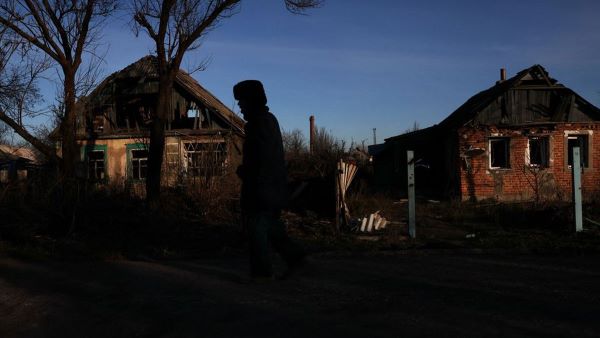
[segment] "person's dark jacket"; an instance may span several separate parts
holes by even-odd
[[[252,115],[245,126],[246,137],[244,142],[242,166],[238,172],[242,180],[242,207],[245,212],[277,211],[285,206],[288,198],[287,191],[287,176],[284,158],[284,153],[281,134],[279,125],[274,115],[267,111],[263,111]]]

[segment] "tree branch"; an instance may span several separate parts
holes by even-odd
[[[26,0],[27,6],[31,14],[34,18],[40,31],[41,32],[45,42],[46,42],[51,46],[54,51],[55,55],[57,56],[56,61],[62,64],[65,60],[65,56],[50,34],[48,27],[45,21],[41,16],[41,9],[35,4],[30,0]]]
[[[95,1],[89,0],[86,5],[84,17],[79,31],[79,35],[75,51],[75,59],[73,65],[76,69],[81,64],[81,60],[84,46],[86,41],[89,29],[90,22],[94,12],[93,10],[95,5]]]
[[[26,40],[42,50],[56,61],[61,57],[46,45],[42,43],[36,38],[21,29],[10,21],[1,16],[0,17],[0,24],[4,25],[12,30],[20,36]]]
[[[22,126],[15,121],[7,115],[0,108],[0,120],[5,123],[14,130],[17,134],[30,143],[38,150],[50,159],[55,160],[60,159],[56,153],[54,148],[44,143],[30,133]]]
[[[294,14],[304,14],[307,9],[320,7],[323,4],[324,0],[285,0],[286,9],[290,12]]]
[[[63,52],[65,59],[70,61],[71,55],[71,45],[67,33],[59,19],[55,14],[52,8],[47,0],[43,0],[44,5],[47,13],[55,27],[62,43]]]
[[[142,12],[137,12],[134,16],[134,20],[141,26],[146,29],[146,30],[149,35],[154,41],[158,41],[157,39],[157,35],[152,26],[148,21],[145,14],[141,13]]]
[[[212,12],[207,16],[205,15],[200,24],[193,30],[191,34],[184,39],[180,41],[179,48],[175,56],[174,64],[180,65],[183,58],[184,54],[188,49],[202,34],[205,30],[216,22],[216,21],[224,11],[231,8],[240,2],[240,0],[225,0],[216,6]]]

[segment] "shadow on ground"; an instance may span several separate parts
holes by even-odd
[[[413,335],[438,336],[570,336],[595,337],[600,329],[596,314],[599,300],[600,264],[597,256],[478,255],[438,254],[421,252],[416,254],[324,254],[313,256],[313,273],[285,281],[253,283],[246,277],[246,260],[242,257],[195,260],[82,262],[32,261],[4,258],[0,260],[0,337],[42,336],[47,337],[127,337],[136,336],[171,337],[237,337],[252,336],[275,337],[368,337]]]

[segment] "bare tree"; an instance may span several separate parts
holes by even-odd
[[[554,181],[553,176],[549,171],[547,165],[541,164],[532,164],[530,155],[528,153],[526,160],[526,162],[523,166],[522,171],[524,179],[532,190],[534,201],[536,205],[543,201],[543,200],[555,198],[556,188]]]
[[[187,51],[199,48],[201,38],[209,32],[222,20],[235,14],[241,0],[133,0],[133,7],[134,31],[138,34],[142,30],[154,41],[156,48],[159,83],[157,109],[153,114],[150,135],[150,147],[148,165],[148,177],[146,181],[148,202],[151,208],[157,208],[160,194],[161,170],[164,152],[165,124],[167,120],[174,81],[179,70],[184,56]],[[287,9],[294,13],[302,13],[307,9],[318,6],[321,0],[284,0]]]
[[[28,117],[35,117],[41,113],[33,108],[41,99],[37,83],[39,77],[48,67],[48,59],[33,56],[28,42],[5,27],[0,26],[0,69],[0,119],[3,123],[2,129],[4,134],[8,134],[8,129],[12,129],[24,139],[30,143],[49,159],[54,159],[56,155],[54,148],[39,139],[32,130],[25,125],[24,120]]]
[[[85,70],[81,74],[82,58],[85,53],[89,53],[93,56],[97,55],[95,50],[99,37],[101,24],[116,8],[116,0],[3,0],[0,6],[0,25],[28,43],[22,46],[35,49],[29,51],[30,55],[36,52],[53,60],[58,67],[63,89],[59,96],[61,112],[60,134],[62,139],[62,157],[60,162],[63,174],[67,177],[73,177],[75,172],[75,165],[79,155],[76,142],[76,101],[79,93],[89,87],[82,79],[82,75],[94,74],[94,70]],[[21,121],[16,120],[5,114],[3,120],[20,135],[41,151],[46,152],[24,129]]]
[[[325,177],[334,171],[337,165],[337,162],[345,156],[346,152],[346,142],[343,140],[336,137],[324,127],[320,127],[315,130],[313,149],[309,157],[309,161],[314,170],[319,173],[319,177]]]
[[[290,131],[282,130],[282,139],[285,153],[287,158],[291,157],[295,158],[307,152],[306,138],[305,137],[300,129],[294,129]]]
[[[406,129],[404,133],[405,134],[411,133],[417,131],[421,129],[419,123],[416,121],[414,121],[412,127]]]

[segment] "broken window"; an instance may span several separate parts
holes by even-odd
[[[140,180],[147,178],[147,170],[148,150],[144,149],[138,149],[136,150],[131,150],[131,164],[132,172],[131,174],[133,179]]]
[[[194,177],[208,177],[219,176],[223,174],[225,169],[227,156],[225,143],[185,143],[184,146],[185,154],[187,161],[187,175]]]
[[[567,147],[568,155],[567,153],[568,162],[568,166],[572,166],[573,162],[573,147],[579,147],[580,151],[580,156],[581,166],[585,168],[589,166],[588,158],[589,158],[589,135],[572,134],[567,136]]]
[[[510,168],[510,138],[493,138],[489,140],[490,158],[490,168],[495,169],[499,169]]]
[[[105,177],[105,152],[102,150],[92,150],[87,152],[88,166],[88,178],[96,180],[103,180]]]
[[[549,141],[548,137],[530,137],[529,140],[529,165],[533,167],[548,168],[549,166]]]

